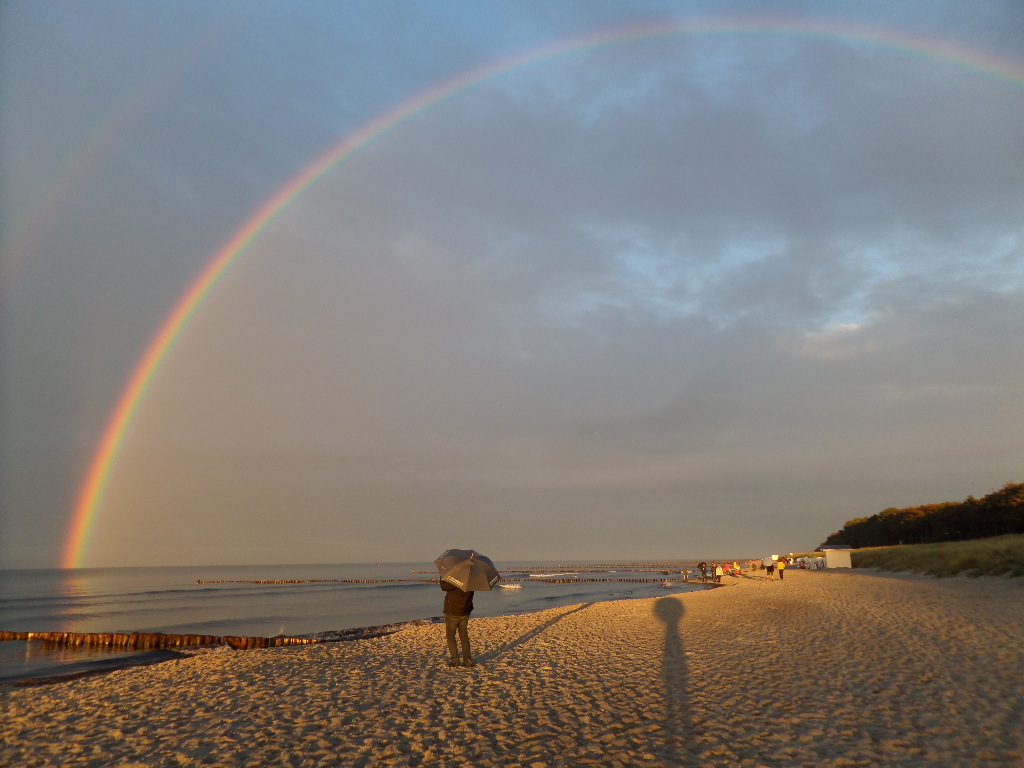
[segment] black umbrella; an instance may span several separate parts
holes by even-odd
[[[499,573],[489,558],[473,550],[449,549],[433,562],[437,565],[441,581],[447,581],[465,591],[490,591],[500,577]]]

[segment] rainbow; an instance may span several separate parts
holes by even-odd
[[[327,174],[363,148],[424,112],[460,93],[492,79],[561,57],[606,46],[687,35],[779,35],[887,49],[989,77],[1019,88],[1024,87],[1024,67],[1020,63],[946,41],[879,28],[799,19],[752,17],[729,17],[699,21],[649,24],[617,28],[544,46],[472,71],[445,82],[384,113],[324,152],[267,199],[212,257],[165,318],[136,365],[103,432],[76,501],[63,552],[62,568],[81,568],[104,489],[131,421],[158,369],[195,310],[229,268],[249,246],[282,212]]]

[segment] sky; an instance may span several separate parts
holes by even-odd
[[[500,561],[645,560],[759,556],[812,549],[848,520],[900,506],[964,499],[1024,478],[1024,6],[1016,0],[869,2],[604,2],[597,0],[307,2],[7,0],[0,16],[0,568],[430,561],[448,547],[474,548]]]

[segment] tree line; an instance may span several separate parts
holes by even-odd
[[[963,502],[947,502],[903,508],[889,508],[868,517],[855,518],[846,522],[843,528],[827,537],[825,544],[849,545],[855,548],[950,541],[983,538],[1005,534],[1024,533],[1024,483],[1007,483],[1000,489],[992,492],[979,499],[969,496]]]

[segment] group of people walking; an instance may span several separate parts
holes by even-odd
[[[721,583],[722,576],[727,574],[737,576],[742,572],[737,561],[731,564],[726,561],[722,563],[711,562],[709,567],[708,562],[702,561],[697,566],[701,573],[701,580],[707,583],[709,572],[714,583]]]
[[[701,574],[701,581],[706,582],[710,579],[715,583],[721,583],[722,576],[727,575],[740,576],[741,570],[738,561],[721,563],[701,561],[697,567]],[[776,572],[780,580],[784,579],[784,571],[788,564],[788,559],[783,557],[769,556],[761,560],[750,560],[750,571],[765,569],[768,579],[774,579]]]
[[[774,574],[777,572],[780,580],[784,580],[784,571],[788,564],[787,558],[777,558],[770,556],[760,561],[752,561],[752,565],[763,568],[767,573],[767,577],[770,581],[774,578]]]

